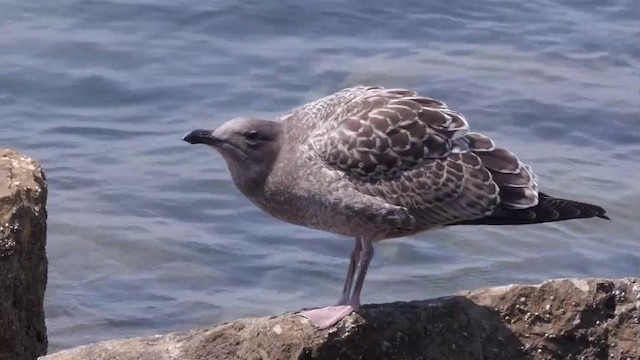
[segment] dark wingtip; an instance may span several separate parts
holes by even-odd
[[[539,204],[531,208],[523,209],[498,208],[493,214],[482,218],[462,221],[455,224],[474,225],[518,225],[551,222],[583,218],[590,218],[597,217],[607,220],[611,220],[606,214],[606,210],[600,206],[559,198],[555,198],[543,193],[539,193],[540,199]]]
[[[603,208],[599,206],[590,204],[586,204],[589,205],[598,213],[594,215],[596,217],[608,220],[611,220],[609,216],[606,215],[606,210]]]

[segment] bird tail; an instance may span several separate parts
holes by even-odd
[[[565,199],[553,197],[543,193],[539,193],[539,200],[538,204],[532,207],[523,209],[516,209],[500,207],[490,215],[481,218],[461,221],[454,225],[519,225],[561,221],[580,218],[588,218],[597,217],[610,220],[605,211],[602,207],[596,205]]]

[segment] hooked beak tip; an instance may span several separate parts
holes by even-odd
[[[220,140],[213,136],[211,130],[207,130],[197,129],[199,130],[194,130],[184,136],[183,136],[182,140],[187,142],[191,144],[207,144],[212,145],[218,142]]]

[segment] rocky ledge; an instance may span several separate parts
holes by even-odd
[[[12,150],[0,149],[0,360],[33,359],[47,352],[47,340],[43,307],[44,294],[47,280],[47,260],[45,251],[46,241],[47,214],[46,210],[47,190],[45,178],[41,168],[35,161]]]
[[[304,319],[293,314],[271,317],[243,319],[209,328],[149,337],[109,341],[68,350],[41,358],[45,360],[115,359],[126,360],[156,360],[173,359],[192,360],[261,359],[404,359],[564,359],[640,359],[640,277],[615,280],[595,279],[562,279],[531,286],[515,285],[482,289],[430,300],[364,306],[331,329],[317,331]]]

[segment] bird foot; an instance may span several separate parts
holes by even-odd
[[[350,305],[337,305],[335,306],[331,306],[309,310],[303,311],[298,314],[310,320],[314,326],[315,326],[320,330],[328,328],[334,325],[357,309]]]

